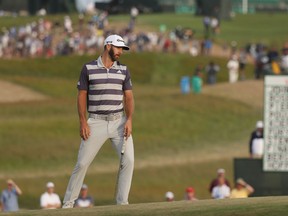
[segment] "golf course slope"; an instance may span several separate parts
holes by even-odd
[[[0,103],[11,103],[20,102],[35,101],[44,100],[48,99],[48,97],[43,95],[43,94],[37,92],[23,86],[18,85],[7,81],[1,80],[0,81]]]
[[[94,215],[101,216],[123,216],[149,216],[167,216],[171,215],[176,216],[230,216],[261,216],[265,215],[274,216],[281,216],[288,215],[288,196],[279,196],[277,197],[264,197],[258,198],[236,199],[214,200],[206,200],[191,202],[184,201],[162,202],[139,204],[132,204],[124,206],[111,205],[109,206],[101,206],[85,209],[76,209],[78,208],[70,209],[44,210],[23,210],[12,214],[15,215],[32,216],[36,215],[47,216],[51,215],[68,216],[90,216]],[[7,213],[1,215],[12,215]]]

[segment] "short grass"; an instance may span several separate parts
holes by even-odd
[[[222,200],[206,200],[194,202],[192,203],[184,201],[170,202],[153,202],[145,204],[136,204],[125,206],[106,206],[84,209],[69,209],[49,210],[45,211],[41,210],[25,211],[21,211],[17,213],[13,213],[13,215],[26,216],[42,215],[45,216],[55,215],[64,216],[68,215],[71,216],[81,216],[83,215],[88,216],[92,215],[105,216],[117,215],[118,216],[151,216],[149,215],[157,216],[161,216],[165,215],[170,216],[222,216],[229,216],[233,215],[242,216],[254,216],[271,215],[269,216],[287,215],[288,207],[287,205],[288,197],[266,197],[264,198],[234,199]],[[2,215],[12,215],[8,213]]]

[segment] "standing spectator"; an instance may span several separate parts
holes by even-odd
[[[201,93],[202,89],[202,86],[203,82],[201,77],[201,73],[198,71],[197,70],[192,78],[192,87],[193,93],[197,94]]]
[[[22,192],[21,190],[12,179],[8,179],[7,182],[7,189],[3,190],[1,196],[1,205],[2,211],[7,212],[14,211],[18,211],[19,209],[18,200],[18,196],[22,194]]]
[[[212,31],[212,32],[214,35],[219,33],[219,29],[220,31],[219,26],[219,21],[216,17],[212,17],[211,20],[211,25],[210,23]]]
[[[263,156],[264,146],[264,141],[263,126],[263,121],[257,121],[256,125],[256,129],[252,132],[249,143],[249,149],[250,157],[253,158],[260,158]]]
[[[217,170],[217,178],[213,179],[210,184],[209,188],[209,192],[211,193],[213,188],[214,187],[218,185],[219,184],[218,180],[219,182],[219,177],[224,177],[225,181],[225,183],[230,189],[230,184],[228,180],[225,177],[225,171],[226,173],[225,169],[221,168]]]
[[[211,195],[212,198],[216,199],[220,199],[229,198],[230,196],[230,187],[228,187],[225,183],[225,178],[223,176],[219,176],[221,177],[218,177],[218,185],[214,187],[213,187]]]
[[[229,76],[229,81],[230,83],[234,83],[237,82],[239,75],[239,63],[237,59],[237,56],[236,55],[232,55],[232,56],[228,62],[227,65]]]
[[[199,200],[195,197],[195,191],[193,187],[188,187],[187,189],[186,187],[185,195],[184,199],[188,201],[195,201]]]
[[[231,193],[230,198],[246,198],[254,192],[254,188],[250,185],[245,182],[242,178],[238,178],[236,181],[236,185],[234,189],[232,189]]]
[[[165,193],[165,199],[167,202],[171,202],[174,201],[174,193],[170,191],[169,191]]]
[[[259,79],[264,76],[266,71],[267,71],[267,66],[269,62],[269,58],[268,57],[264,46],[260,45],[259,44],[257,51],[258,51],[256,55],[255,62],[255,79]]]
[[[247,53],[245,49],[243,47],[240,51],[239,56],[239,66],[240,78],[241,80],[245,80],[246,78],[245,70],[247,62]]]
[[[140,11],[136,8],[138,7],[133,6],[130,11],[130,16],[129,29],[131,33],[134,29],[135,24],[137,16],[138,16],[139,12]]]
[[[78,198],[75,202],[75,207],[82,207],[86,208],[89,207],[93,207],[94,205],[94,201],[92,197],[88,195],[88,186],[85,184],[83,184],[81,188],[80,195]]]
[[[208,38],[206,38],[203,43],[204,43],[203,46],[204,51],[204,55],[210,55],[210,54],[213,44],[212,40]]]
[[[282,49],[281,62],[280,61],[281,69],[282,73],[287,75],[288,73],[288,44],[287,47],[285,47]]]
[[[66,32],[71,33],[72,33],[73,29],[72,25],[72,21],[70,17],[71,16],[66,15],[64,18],[64,28]]]
[[[268,62],[271,63],[273,61],[277,61],[279,58],[279,54],[276,48],[277,47],[272,46],[268,51],[267,55],[268,59]]]
[[[56,209],[61,207],[61,202],[58,194],[54,193],[54,183],[50,182],[49,181],[46,185],[46,187],[47,191],[41,195],[40,200],[40,205],[42,209]]]
[[[205,16],[203,19],[204,33],[205,36],[209,36],[210,28],[210,24],[211,20],[209,16]]]
[[[210,84],[215,84],[217,80],[216,78],[216,74],[220,71],[220,67],[212,61],[205,67],[205,70],[207,74],[207,83]]]

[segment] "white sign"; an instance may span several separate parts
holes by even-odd
[[[288,76],[265,76],[264,109],[264,150],[263,167],[264,171],[288,171]]]

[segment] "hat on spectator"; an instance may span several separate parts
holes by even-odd
[[[166,191],[165,198],[170,199],[174,199],[174,195],[173,192],[169,191],[167,193]]]
[[[13,184],[13,180],[12,179],[8,179],[7,182],[8,185],[12,185]]]
[[[83,184],[81,188],[82,190],[87,189],[88,189],[88,186],[85,184]]]
[[[220,167],[217,171],[218,174],[224,174],[225,173],[225,169],[221,168]]]
[[[187,189],[186,187],[186,192],[189,193],[193,193],[194,192],[194,188],[192,187],[188,187]]]
[[[125,50],[129,50],[129,48],[125,43],[124,39],[120,36],[115,34],[113,35],[111,35],[106,38],[104,42],[104,46],[108,45],[109,44],[110,44],[117,47],[121,47]]]
[[[263,121],[257,121],[256,126],[256,128],[263,128],[264,124],[263,126]]]
[[[244,186],[246,185],[246,183],[242,178],[238,178],[236,181],[236,183],[241,185]]]
[[[52,182],[48,182],[46,185],[47,188],[54,188],[54,183]]]

